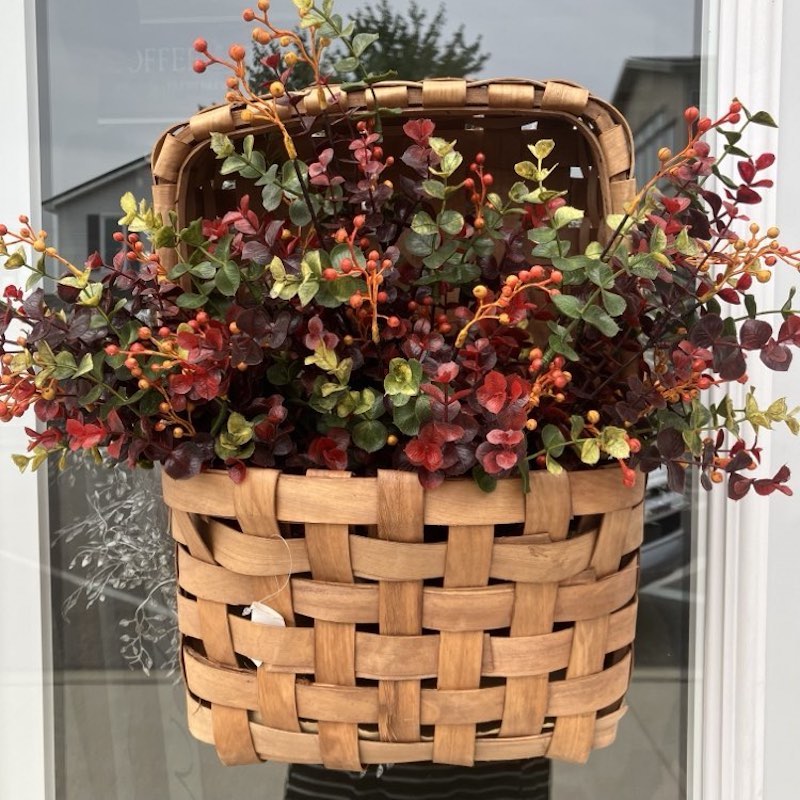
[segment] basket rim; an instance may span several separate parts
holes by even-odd
[[[369,108],[368,95],[383,90],[406,88],[421,93],[422,102],[400,108],[401,115],[410,117],[426,113],[443,114],[461,111],[497,116],[510,114],[521,115],[533,113],[540,116],[567,119],[575,123],[582,122],[586,128],[584,135],[596,129],[601,134],[620,126],[630,158],[630,164],[623,177],[633,180],[635,163],[632,132],[626,119],[617,108],[578,83],[562,79],[541,80],[517,77],[476,79],[428,78],[421,81],[390,80],[378,82],[367,91],[344,92],[337,83],[330,86],[330,90],[340,92],[339,114]],[[166,140],[171,137],[188,146],[205,143],[211,132],[198,139],[191,128],[197,130],[209,115],[217,113],[220,119],[226,115],[228,130],[220,131],[241,136],[251,133],[264,133],[275,129],[275,124],[267,122],[254,125],[241,119],[245,104],[220,103],[207,106],[189,118],[169,126],[156,140],[151,156],[151,167],[155,183],[174,183],[158,175],[158,162]],[[534,93],[494,106],[485,95],[491,87],[509,88],[531,87]],[[322,110],[308,100],[313,97],[316,87],[312,86],[291,94],[301,98],[296,110],[304,116],[318,116]],[[463,89],[457,102],[450,100],[442,106],[435,100],[445,94],[441,91],[430,93],[432,88],[451,87],[456,84]],[[547,93],[566,92],[565,99],[548,100]],[[435,99],[426,103],[426,97]],[[584,106],[578,113],[578,105]]]
[[[253,477],[262,484],[264,491],[274,491],[276,506],[281,508],[279,519],[313,522],[345,522],[351,524],[373,524],[377,518],[378,478],[316,469],[311,475],[299,475],[266,468],[250,467],[242,485],[235,484],[224,470],[209,470],[187,479],[173,479],[162,470],[161,479],[164,502],[175,510],[226,518],[236,518],[237,493]],[[496,524],[524,522],[527,504],[532,494],[569,492],[572,514],[578,516],[606,513],[612,510],[638,506],[644,499],[646,476],[637,469],[635,485],[629,488],[624,487],[616,465],[604,465],[585,470],[565,471],[558,476],[539,470],[531,472],[531,493],[524,493],[521,479],[509,477],[500,480],[492,493],[484,493],[469,476],[448,479],[436,489],[425,490],[425,524],[449,524],[453,506],[466,502],[480,504],[475,510],[476,517],[490,519]],[[309,501],[316,489],[322,496],[340,484],[351,500],[344,510],[326,507],[312,513]],[[379,470],[379,474],[402,472],[395,470]],[[415,474],[404,470],[405,475]]]

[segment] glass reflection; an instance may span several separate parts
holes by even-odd
[[[580,767],[537,760],[463,769],[423,765],[402,765],[361,777],[298,766],[269,765],[231,769],[220,766],[212,749],[193,741],[186,731],[183,691],[175,682],[175,631],[171,541],[166,533],[154,475],[85,465],[61,476],[51,487],[54,644],[59,800],[134,798],[220,800],[234,796],[277,798],[523,797],[580,800],[584,798],[677,798],[685,796],[686,679],[688,668],[689,579],[692,569],[685,503],[666,492],[658,479],[651,480],[642,568],[635,671],[618,741]],[[125,4],[86,0],[77,14],[73,4],[39,0],[45,211],[55,218],[44,225],[57,233],[66,255],[78,259],[95,249],[105,254],[119,213],[118,198],[126,189],[145,197],[150,185],[148,150],[162,129],[221,97],[220,76],[192,74],[190,42],[201,32],[218,51],[248,34],[240,20],[241,0],[139,0]],[[695,50],[696,0],[675,0],[668,10],[634,0],[572,0],[544,6],[523,0],[505,0],[501,9],[476,0],[448,0],[439,7],[382,0],[367,8],[358,0],[337,0],[340,12],[361,14],[365,27],[387,29],[386,63],[400,63],[401,77],[412,79],[430,75],[562,77],[587,85],[595,94],[612,99],[629,119],[636,140],[639,177],[653,170],[657,146],[674,146],[684,107],[697,102],[700,63]],[[289,0],[274,0],[282,24],[290,24],[295,12]]]

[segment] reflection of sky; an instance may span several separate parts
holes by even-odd
[[[198,34],[207,38],[213,51],[223,53],[232,41],[248,42],[249,28],[238,16],[246,0],[83,0],[79,5],[61,0],[48,0],[47,94],[50,118],[41,120],[51,139],[52,164],[44,196],[55,194],[146,153],[162,129],[191,115],[198,107],[221,99],[225,91],[223,70],[211,70],[199,77],[192,70],[191,42]],[[481,33],[484,50],[491,54],[482,76],[558,77],[578,81],[603,97],[611,97],[625,59],[631,56],[678,56],[692,54],[695,0],[673,0],[668,4],[642,0],[447,0],[449,28],[465,23],[468,42]],[[295,20],[292,0],[273,0],[275,23],[288,26]],[[337,8],[344,14],[363,6],[363,0],[338,0]],[[392,0],[398,11],[408,6],[406,0]],[[435,8],[438,3],[425,0],[419,5]]]

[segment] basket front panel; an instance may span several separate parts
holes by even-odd
[[[388,471],[371,478],[285,476],[270,470],[250,470],[244,483],[237,487],[222,473],[185,481],[163,480],[178,549],[179,615],[185,676],[190,698],[190,727],[199,738],[214,743],[226,764],[267,759],[311,763],[352,770],[363,764],[426,760],[460,764],[545,755],[572,761],[585,761],[591,750],[613,741],[630,673],[642,524],[643,480],[628,491],[615,469],[556,475],[532,473],[532,491],[524,496],[514,480],[500,487],[503,512],[494,524],[485,518],[497,501],[468,481],[455,481],[434,492],[423,492],[414,475]],[[279,611],[286,628],[253,622],[244,610],[257,601]],[[318,521],[326,512],[335,522]]]

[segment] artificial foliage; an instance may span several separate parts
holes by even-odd
[[[344,53],[335,69],[358,80],[345,88],[367,89],[380,79],[363,66],[377,37],[341,20],[330,1],[298,0],[299,30],[274,28],[266,1],[242,15],[255,26],[254,39],[277,48],[269,94],[261,95],[249,84],[245,47],[233,44],[226,58],[213,55],[198,38],[196,70],[227,68],[227,101],[242,106],[247,119],[274,124],[276,146],[266,151],[252,138],[212,137],[221,176],[251,180],[256,188],[227,213],[181,226],[130,195],[123,196],[119,251],[110,264],[94,253],[84,265],[70,264],[26,218],[0,229],[3,266],[31,272],[27,288],[8,286],[0,310],[0,419],[7,421],[32,409],[40,424],[29,428],[29,454],[16,457],[21,468],[78,451],[138,465],[161,464],[172,477],[188,477],[208,468],[224,468],[239,482],[250,467],[346,470],[366,476],[381,468],[415,470],[426,487],[469,474],[488,492],[504,476],[527,476],[530,469],[582,469],[615,460],[625,483],[633,484],[635,471],[666,465],[672,488],[681,489],[689,467],[698,466],[704,486],[726,482],[729,496],[789,490],[787,467],[770,476],[759,473],[761,431],[781,423],[798,433],[797,411],[752,389],[741,409],[722,391],[728,383],[748,383],[748,362],[756,358],[772,370],[787,371],[800,338],[800,320],[791,295],[777,312],[758,309],[752,289],[779,269],[797,269],[799,251],[783,244],[778,229],[749,221],[751,212],[774,181],[774,156],[746,153],[742,133],[751,125],[775,125],[766,112],[752,113],[736,99],[716,121],[686,109],[686,144],[677,152],[661,149],[658,168],[623,214],[607,219],[602,238],[575,252],[566,235],[585,215],[547,181],[559,157],[559,142],[542,138],[515,168],[519,181],[498,193],[489,159],[438,135],[434,119],[407,119],[404,146],[390,153],[384,146],[383,123],[393,109],[342,113],[337,106],[338,78],[323,67],[330,46]],[[279,113],[297,108],[298,96],[285,90],[294,68],[313,74],[322,115],[313,119]],[[178,263],[165,268],[156,250],[176,247]],[[56,295],[48,295],[39,282],[54,271]]]

